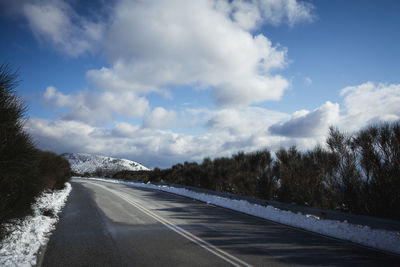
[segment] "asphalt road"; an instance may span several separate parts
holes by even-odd
[[[400,256],[384,253],[342,241],[285,226],[280,224],[235,212],[164,192],[130,187],[123,185],[88,180],[74,179],[71,183],[73,188],[66,205],[60,216],[60,220],[40,260],[41,266],[233,266],[277,266],[300,265],[331,266],[400,266]]]

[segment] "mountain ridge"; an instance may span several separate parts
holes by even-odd
[[[133,171],[144,170],[150,170],[141,164],[131,160],[120,158],[115,158],[107,156],[98,155],[86,153],[64,153],[60,155],[68,160],[71,166],[72,171],[77,173],[82,174],[86,173],[93,174],[100,171],[105,175],[111,176],[120,171],[127,170]]]

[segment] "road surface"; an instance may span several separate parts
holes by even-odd
[[[40,259],[41,266],[286,266],[290,265],[343,266],[400,266],[400,256],[386,253],[289,227],[269,221],[160,191],[130,187],[123,185],[83,179],[74,179],[71,183],[73,188],[56,229]]]

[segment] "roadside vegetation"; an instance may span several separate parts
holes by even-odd
[[[46,190],[62,189],[71,176],[71,171],[69,163],[66,159],[53,153],[40,150],[36,148],[31,138],[24,130],[24,123],[26,119],[26,113],[27,107],[17,95],[15,90],[18,84],[18,76],[16,72],[12,72],[10,68],[7,64],[0,65],[0,241],[5,235],[4,223],[12,219],[21,218],[31,213],[31,205],[36,197]]]
[[[327,209],[333,209],[353,213],[396,219],[400,218],[400,122],[371,126],[352,135],[341,132],[337,129],[331,127],[327,142],[327,148],[318,147],[306,152],[299,151],[295,146],[288,149],[282,148],[272,158],[271,151],[265,150],[249,153],[240,152],[230,157],[224,157],[212,159],[206,157],[202,163],[190,162],[175,165],[167,169],[156,168],[151,171],[121,171],[112,178],[149,182],[165,182],[185,185],[278,201]]]

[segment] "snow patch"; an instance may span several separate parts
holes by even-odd
[[[36,265],[36,260],[38,251],[41,246],[47,243],[51,231],[55,229],[55,225],[58,220],[58,213],[63,207],[72,188],[70,184],[67,182],[64,189],[53,192],[46,192],[37,197],[35,203],[32,205],[33,215],[27,217],[22,220],[16,220],[10,223],[6,224],[6,229],[12,233],[0,242],[0,266],[32,266]]]
[[[396,232],[376,229],[372,229],[367,226],[351,224],[346,221],[341,221],[322,219],[316,216],[298,213],[294,213],[290,211],[282,210],[269,206],[263,206],[251,203],[244,200],[236,200],[208,194],[195,192],[184,188],[179,188],[163,185],[146,184],[135,182],[130,182],[112,179],[90,178],[89,179],[115,183],[138,187],[160,190],[195,199],[207,203],[230,209],[273,221],[325,235],[349,241],[363,245],[395,253],[400,254],[400,233]]]
[[[142,165],[134,161],[129,160],[125,159],[114,158],[105,156],[96,155],[81,153],[66,153],[61,155],[68,160],[70,164],[73,171],[82,174],[86,172],[90,173],[94,173],[97,168],[101,168],[105,171],[116,173],[116,172],[124,170],[129,170],[133,171],[142,170],[150,170]]]

